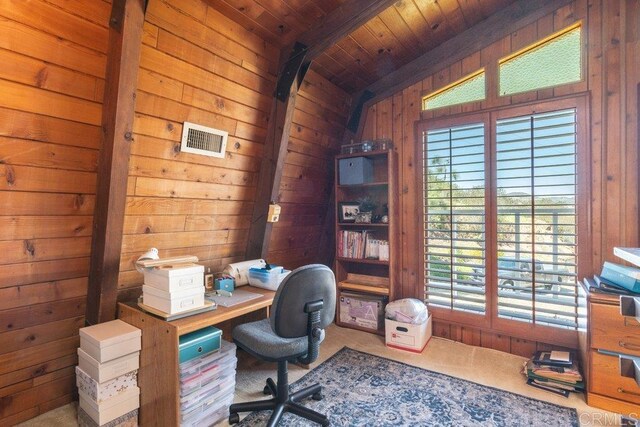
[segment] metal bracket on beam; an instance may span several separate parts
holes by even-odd
[[[301,81],[309,66],[308,64],[304,64],[307,52],[307,46],[299,42],[296,42],[288,59],[285,63],[277,83],[276,90],[276,98],[283,103],[289,95],[294,79],[299,78],[299,81]],[[303,77],[298,77],[300,73]]]
[[[349,119],[347,126],[348,130],[355,134],[358,130],[359,125],[365,103],[374,97],[376,94],[366,89],[360,96],[354,109]]]

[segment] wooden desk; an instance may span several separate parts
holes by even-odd
[[[180,421],[180,391],[178,352],[179,337],[207,326],[216,325],[233,320],[252,313],[267,317],[269,308],[272,304],[275,292],[263,289],[246,286],[241,289],[261,294],[261,297],[230,307],[219,307],[212,311],[187,317],[169,322],[144,312],[134,304],[118,303],[118,318],[142,330],[142,344],[138,382],[141,391],[140,398],[140,426],[178,426]]]

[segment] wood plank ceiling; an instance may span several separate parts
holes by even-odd
[[[511,4],[515,0],[400,0],[327,50],[314,61],[313,68],[321,75],[349,93],[355,93],[370,85],[383,76],[395,70],[483,20],[490,15]],[[307,30],[316,22],[341,5],[346,0],[205,0],[220,11],[264,39],[281,47],[291,45],[300,34]]]

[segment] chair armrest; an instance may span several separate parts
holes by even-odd
[[[316,360],[319,352],[319,344],[323,337],[323,329],[317,326],[320,324],[320,312],[324,305],[323,300],[316,300],[318,301],[309,302],[305,304],[304,310],[308,315],[307,329],[308,345],[308,352],[304,357],[298,358],[298,362],[308,365],[309,364]]]

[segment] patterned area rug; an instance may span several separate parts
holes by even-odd
[[[317,382],[323,385],[324,400],[317,402],[310,398],[303,401],[304,405],[328,415],[332,426],[530,426],[579,426],[576,410],[556,405],[430,371],[345,347],[292,385],[294,391]],[[250,413],[239,426],[266,425],[270,411]],[[285,414],[279,426],[306,426],[317,425],[290,414]]]

